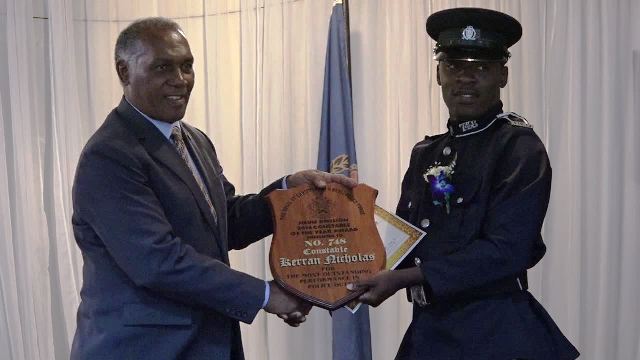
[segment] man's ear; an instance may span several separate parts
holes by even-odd
[[[439,72],[440,62],[438,62],[436,70],[437,78],[436,76],[437,84],[441,86],[440,74]]]
[[[507,84],[508,80],[508,67],[503,65],[500,71],[501,71],[500,77],[501,75],[500,84],[500,88],[504,88]]]
[[[128,85],[129,81],[129,74],[128,63],[124,59],[120,58],[116,60],[116,71],[122,85]]]

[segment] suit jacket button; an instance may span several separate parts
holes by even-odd
[[[428,228],[430,225],[430,220],[427,218],[421,220],[420,225],[423,228]]]

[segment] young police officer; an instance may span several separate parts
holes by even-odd
[[[503,111],[499,91],[507,84],[508,70],[505,65],[510,55],[507,49],[521,38],[522,30],[519,22],[506,14],[485,9],[457,8],[433,13],[426,22],[427,32],[437,43],[433,52],[438,63],[437,80],[450,115],[447,133],[427,137],[415,145],[403,183],[397,214],[427,232],[427,236],[412,252],[401,270],[383,272],[371,279],[350,285],[351,289],[367,288],[360,301],[376,306],[401,288],[408,288],[414,305],[413,320],[403,340],[396,359],[574,359],[580,354],[564,336],[544,309],[527,290],[526,271],[537,263],[546,251],[540,233],[550,194],[551,168],[544,146],[525,119],[516,114]]]

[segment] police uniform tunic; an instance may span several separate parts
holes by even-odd
[[[524,119],[512,113],[503,114],[500,102],[479,119],[448,124],[449,133],[428,137],[414,146],[408,170],[403,178],[401,195],[396,214],[428,233],[401,266],[406,267],[419,265],[426,281],[424,286],[428,303],[423,307],[414,303],[413,320],[402,342],[397,359],[575,359],[579,353],[562,334],[548,314],[526,289],[526,270],[536,264],[546,251],[540,233],[549,200],[551,183],[551,169],[544,145]]]

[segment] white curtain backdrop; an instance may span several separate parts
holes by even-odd
[[[113,47],[118,33],[135,18],[159,15],[175,19],[186,31],[196,60],[196,84],[185,120],[203,129],[214,140],[227,176],[242,193],[256,191],[281,175],[316,165],[324,59],[331,0],[0,0],[0,356],[4,359],[68,359],[82,279],[82,260],[70,228],[70,190],[78,155],[84,143],[118,101],[122,93],[113,66]],[[554,170],[552,197],[543,233],[549,252],[530,274],[530,287],[585,359],[640,359],[640,183],[640,4],[640,0],[421,0],[350,0],[354,116],[360,180],[379,189],[378,204],[393,211],[413,144],[425,135],[444,131],[447,114],[436,83],[431,41],[424,31],[424,21],[431,12],[455,6],[479,6],[505,11],[523,22],[524,36],[513,48],[509,84],[502,94],[507,109],[525,115],[546,144]],[[277,318],[260,315],[251,326],[242,326],[248,360],[331,359],[331,321],[325,310],[315,309],[302,328],[290,329]],[[392,359],[412,314],[402,293],[371,311],[374,359]],[[268,240],[232,254],[232,265],[262,278],[271,278],[267,261]]]

